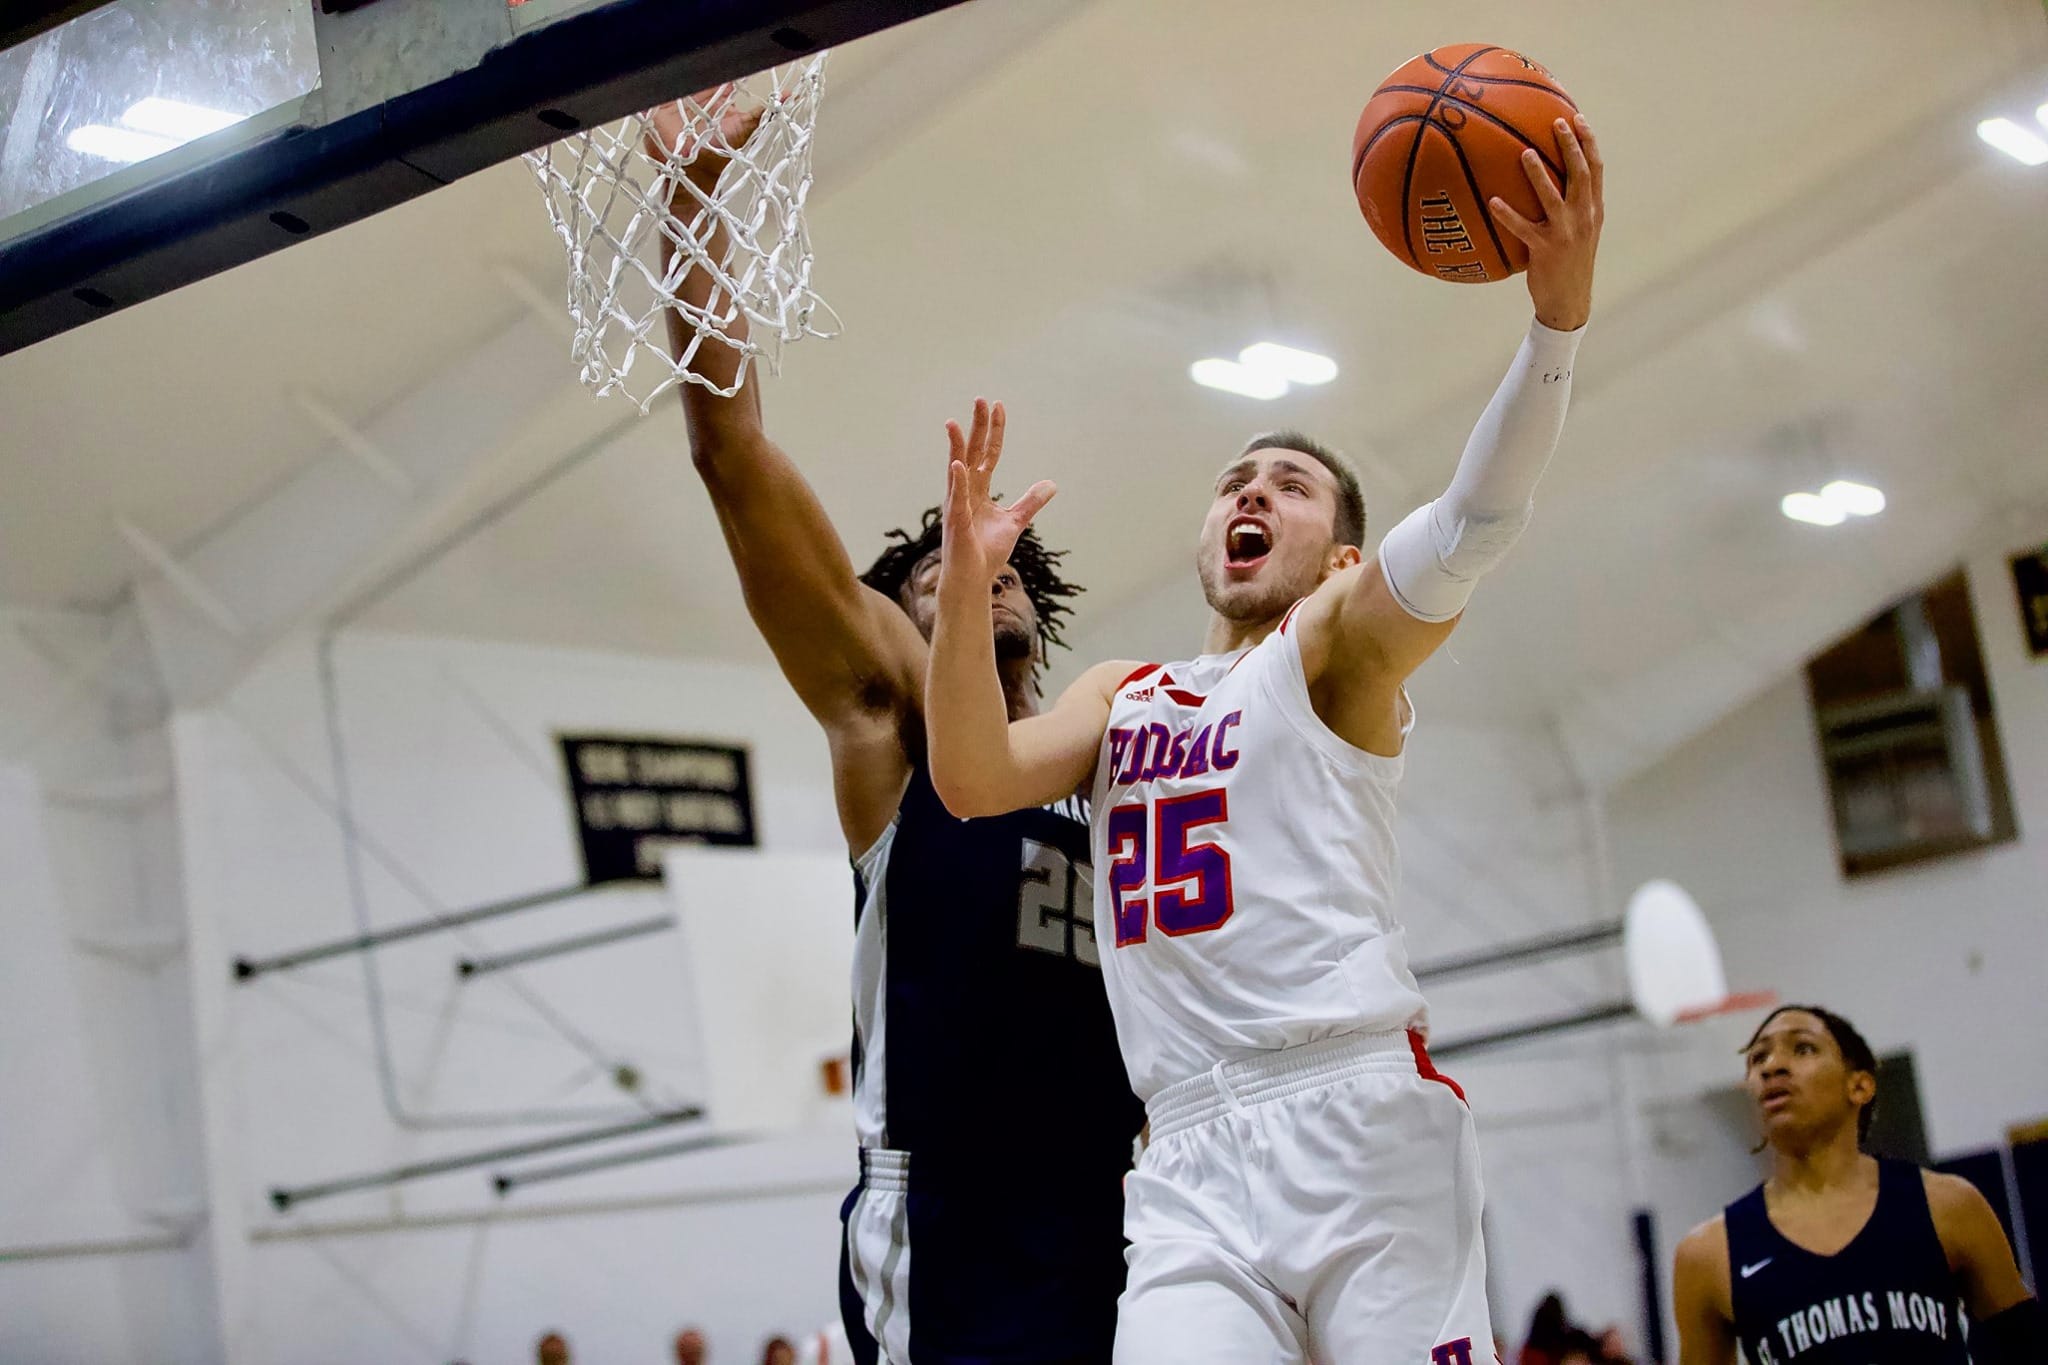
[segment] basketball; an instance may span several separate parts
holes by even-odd
[[[1537,151],[1562,190],[1567,174],[1555,140],[1554,121],[1577,114],[1577,105],[1544,66],[1512,50],[1484,43],[1440,47],[1403,64],[1380,85],[1362,112],[1354,137],[1352,171],[1357,200],[1376,237],[1397,257],[1425,275],[1456,282],[1483,283],[1506,279],[1527,267],[1527,253],[1521,242],[1494,222],[1487,204],[1496,195],[1533,223],[1545,216],[1519,160],[1525,148]]]

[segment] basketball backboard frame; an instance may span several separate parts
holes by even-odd
[[[99,7],[106,0],[14,0],[0,16],[0,50],[13,47]]]
[[[320,85],[303,97],[110,178],[110,191],[24,213],[25,229],[0,244],[0,356],[375,213],[586,127],[961,3],[957,0],[598,0],[374,0],[355,9],[313,13],[320,63]],[[33,0],[8,31],[36,32],[90,7],[59,0]]]
[[[843,856],[680,845],[665,853],[662,878],[684,942],[688,995],[697,1013],[706,1115],[715,1130],[726,1135],[757,1136],[823,1123],[851,1123],[850,1098],[826,1084],[831,1064],[847,1057],[852,1020],[855,938],[852,870]]]

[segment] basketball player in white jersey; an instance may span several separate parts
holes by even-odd
[[[1163,666],[1124,660],[1091,668],[1043,715],[1008,721],[990,640],[989,575],[1054,489],[1041,482],[1007,508],[989,496],[1006,415],[978,400],[969,434],[952,425],[939,606],[925,698],[933,783],[955,816],[985,816],[1089,791],[1099,943],[1125,1064],[1150,1117],[1150,1142],[1127,1188],[1128,1283],[1120,1304],[1115,1358],[1124,1365],[1308,1361],[1339,1365],[1463,1365],[1490,1356],[1476,1143],[1461,1092],[1433,1069],[1421,1044],[1427,1020],[1395,916],[1394,800],[1413,714],[1402,683],[1450,635],[1478,578],[1496,564],[1530,519],[1532,493],[1562,431],[1577,340],[1588,319],[1602,209],[1602,160],[1584,120],[1555,126],[1570,188],[1560,192],[1532,150],[1524,164],[1546,212],[1531,224],[1494,199],[1495,218],[1529,247],[1534,322],[1442,497],[1410,514],[1367,559],[1356,478],[1337,456],[1296,435],[1258,439],[1218,477],[1196,560],[1212,616],[1201,655]]]

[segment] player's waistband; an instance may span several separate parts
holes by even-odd
[[[860,1186],[865,1189],[903,1193],[912,1189],[969,1196],[990,1188],[991,1171],[1004,1170],[1003,1183],[1017,1198],[1063,1205],[1089,1205],[1105,1197],[1121,1202],[1121,1180],[1132,1164],[1134,1132],[1129,1136],[1112,1135],[1062,1148],[1059,1162],[1047,1164],[1042,1145],[1027,1149],[984,1142],[971,1151],[960,1151],[957,1144],[945,1144],[931,1150],[860,1147]]]
[[[1221,1116],[1363,1074],[1400,1074],[1441,1081],[1458,1090],[1430,1064],[1419,1035],[1408,1029],[1385,1032],[1347,1034],[1241,1059],[1217,1063],[1211,1070],[1166,1087],[1154,1095],[1146,1107],[1152,1141]]]
[[[860,1178],[864,1189],[894,1192],[908,1191],[911,1153],[901,1150],[863,1147],[860,1152]]]
[[[1107,1197],[1121,1207],[1122,1176],[1130,1169],[1135,1144],[1126,1137],[1110,1153],[1096,1143],[1087,1148],[1063,1148],[1059,1162],[1046,1164],[1042,1148],[1026,1152],[984,1148],[974,1153],[927,1152],[867,1147],[860,1148],[860,1188],[906,1194],[913,1188],[970,1197],[990,1188],[991,1172],[1004,1170],[1003,1187],[1018,1199],[1067,1207],[1090,1206]]]

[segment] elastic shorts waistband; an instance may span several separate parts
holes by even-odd
[[[1220,1062],[1210,1070],[1163,1088],[1146,1105],[1152,1141],[1224,1115],[1367,1073],[1422,1075],[1419,1046],[1407,1030],[1347,1034],[1237,1060]]]
[[[896,1192],[907,1192],[908,1188],[911,1153],[901,1150],[873,1148],[862,1148],[860,1153],[861,1183],[865,1189]]]

